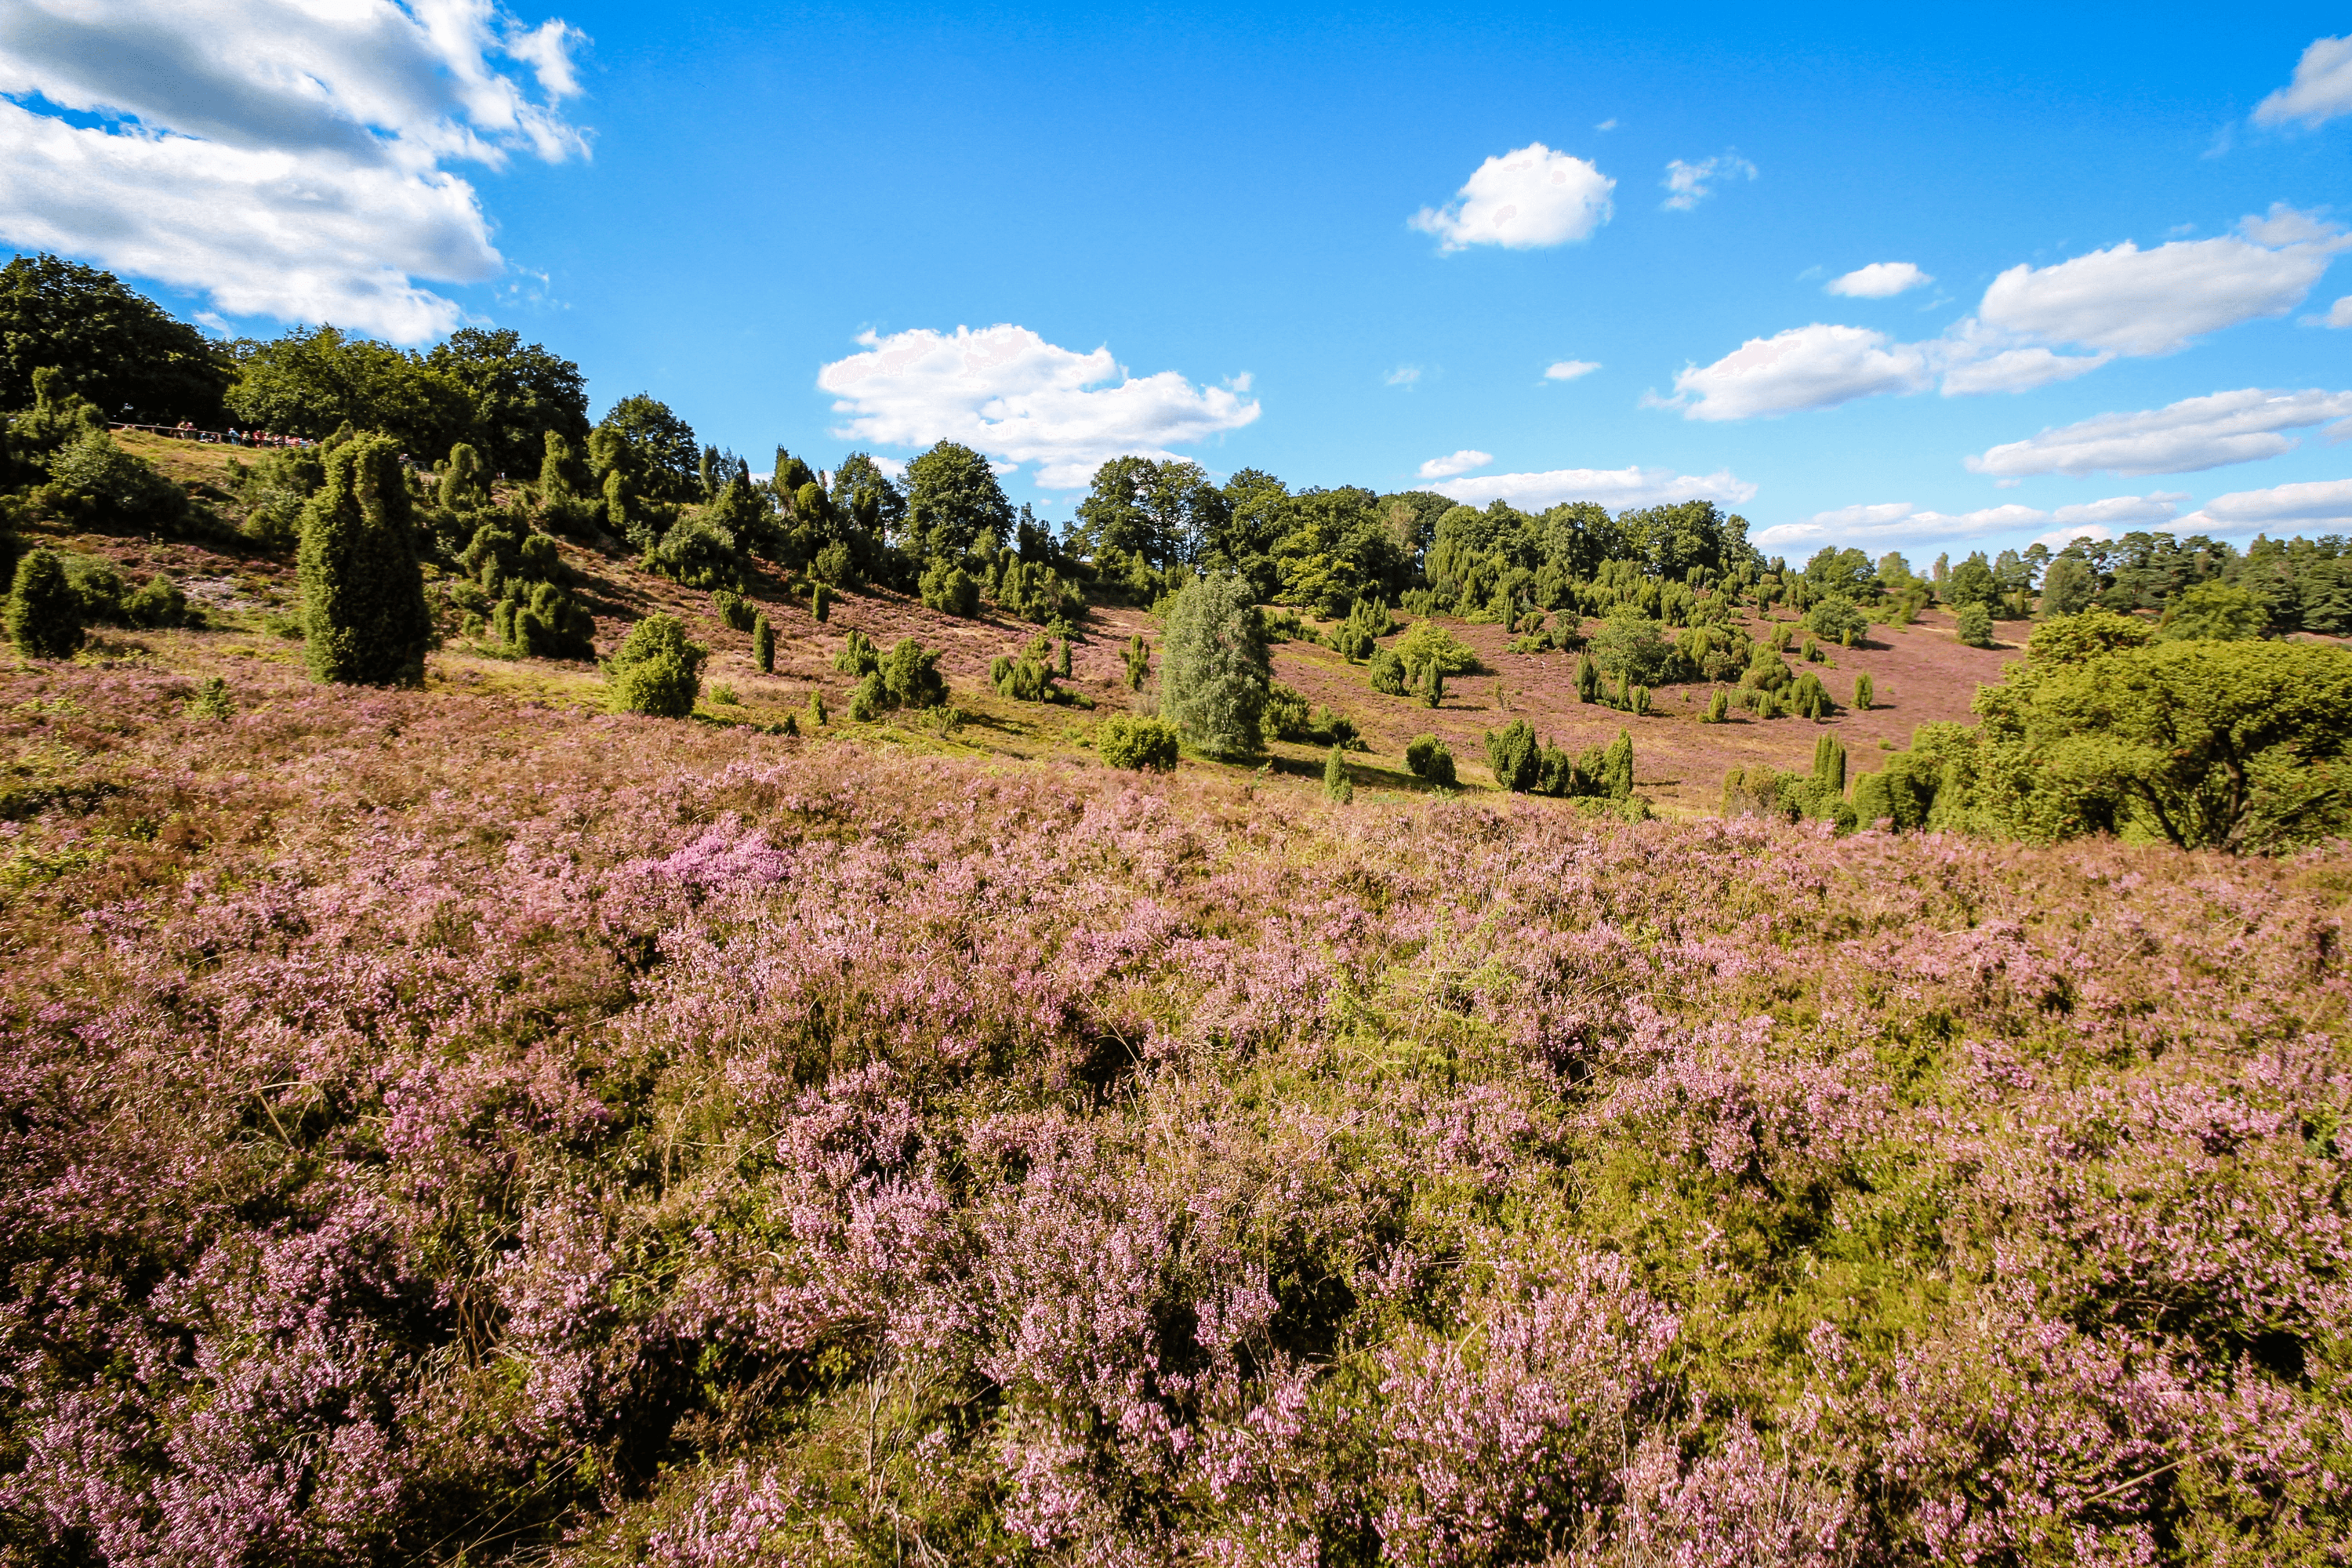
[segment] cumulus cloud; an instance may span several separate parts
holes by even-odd
[[[1433,458],[1421,463],[1418,476],[1425,480],[1454,477],[1487,465],[1494,460],[1491,454],[1465,447],[1445,457]]]
[[[2277,528],[2326,526],[2352,527],[2352,479],[2285,484],[2265,489],[2226,494],[2206,503],[2199,511],[2180,521],[2184,528],[2196,524],[2206,531],[2251,532]]]
[[[473,187],[444,166],[456,162],[500,168],[515,153],[551,162],[586,153],[584,135],[563,118],[561,102],[580,90],[571,58],[581,36],[559,20],[525,29],[481,0],[349,0],[331,5],[280,0],[13,0],[0,14],[0,235],[19,247],[53,249],[208,295],[219,311],[334,321],[402,341],[429,339],[458,323],[457,307],[414,281],[474,282],[497,275],[502,266]]]
[[[2052,524],[2078,532],[2111,527],[2148,526],[2172,520],[2183,495],[2161,492],[2141,497],[2125,496],[2048,510],[2014,503],[1953,515],[1899,502],[1855,505],[1818,513],[1806,521],[1772,526],[1753,536],[1759,548],[1791,550],[1801,547],[1883,545],[1961,541]]]
[[[2324,319],[2324,325],[2336,329],[2352,328],[2352,294],[2336,300],[2332,308]]]
[[[1739,178],[1754,180],[1759,172],[1751,162],[1732,153],[1692,163],[1675,159],[1669,162],[1663,185],[1670,194],[1662,205],[1666,210],[1689,211],[1712,194],[1714,182]]]
[[[2306,128],[2314,128],[2336,117],[2352,113],[2352,37],[2316,38],[2303,53],[2288,85],[2271,93],[2254,109],[2253,121],[2270,126],[2298,121]]]
[[[1009,465],[1036,463],[1040,485],[1052,489],[1083,489],[1102,462],[1125,454],[1168,458],[1170,445],[1192,443],[1251,424],[1262,412],[1243,375],[1226,386],[1195,387],[1174,370],[1135,378],[1116,363],[1107,346],[1084,354],[1052,344],[1026,328],[1003,323],[976,332],[961,325],[952,335],[920,328],[881,337],[869,331],[856,339],[865,351],[823,366],[816,382],[846,417],[835,436],[902,447],[927,447],[945,438],[961,442]]]
[[[1593,501],[1614,510],[1705,500],[1730,505],[1743,504],[1754,497],[1758,488],[1724,468],[1705,476],[1678,475],[1672,468],[1630,467],[1615,470],[1568,469],[1454,479],[1432,485],[1433,490],[1468,505],[1484,506],[1497,499],[1526,510],[1539,510],[1566,501]]]
[[[1570,359],[1554,363],[1546,368],[1544,374],[1546,379],[1555,381],[1570,381],[1584,376],[1603,367],[1598,363]]]
[[[1883,262],[1871,264],[1830,280],[1823,288],[1826,293],[1852,298],[1873,299],[1889,298],[1933,281],[1933,278],[1911,262]]]
[[[1829,407],[1863,396],[1917,392],[1938,382],[1945,395],[2020,393],[2094,371],[2117,357],[2170,353],[2198,336],[2250,320],[2284,315],[2300,302],[2351,237],[2309,214],[2279,204],[2264,216],[2244,218],[2232,237],[2167,244],[2144,252],[2128,242],[2046,268],[2014,267],[1996,277],[1976,311],[1933,340],[1903,344],[1867,329],[1819,323],[1750,341],[1710,365],[1686,367],[1675,379],[1676,396],[1658,401],[1693,419],[1738,419]]]
[[[1931,380],[1934,368],[1920,345],[1895,343],[1884,333],[1860,328],[1817,323],[1750,341],[1711,365],[1687,367],[1675,378],[1675,396],[1665,403],[1681,407],[1686,418],[1713,421],[1740,419],[1831,406],[1869,395],[1917,391]]]
[[[1977,314],[1986,327],[2026,339],[2073,343],[2129,355],[2162,355],[2184,347],[2191,339],[2252,320],[2284,315],[2301,302],[2344,244],[2343,236],[2282,205],[2266,218],[2243,220],[2236,236],[2172,242],[2144,252],[2130,241],[2043,268],[2021,264],[2000,274],[1986,291]]]
[[[2352,431],[2352,392],[2273,392],[2250,388],[2182,400],[2158,410],[2106,414],[1997,447],[1964,460],[1970,471],[2011,479],[2053,472],[2078,477],[2104,469],[2127,475],[2185,472],[2278,456],[2300,444],[2285,431],[2336,422],[2331,437]]]
[[[1508,248],[1537,248],[1583,240],[1612,216],[1614,180],[1602,174],[1592,163],[1534,143],[1486,160],[1458,192],[1455,200],[1442,209],[1423,208],[1408,221],[1412,228],[1439,237],[1443,252],[1453,252],[1475,244],[1494,244]]]

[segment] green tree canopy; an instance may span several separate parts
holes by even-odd
[[[419,680],[432,632],[415,541],[409,497],[397,444],[391,437],[371,433],[337,446],[326,456],[325,484],[305,510],[299,554],[306,654],[313,676],[321,680],[370,686]]]
[[[471,405],[471,437],[495,470],[520,479],[539,470],[546,455],[546,435],[555,433],[572,444],[585,444],[590,429],[585,382],[578,365],[535,343],[525,346],[515,331],[466,328],[456,332],[425,356],[425,366],[463,391]]]
[[[1241,756],[1255,753],[1262,744],[1261,723],[1271,684],[1271,668],[1261,617],[1247,581],[1236,574],[1214,574],[1193,581],[1178,595],[1169,615],[1162,647],[1161,682],[1163,711],[1198,747],[1214,755]]]
[[[2231,641],[2262,637],[2269,625],[2268,607],[2252,590],[2210,580],[2189,586],[2172,598],[2159,625],[2158,637],[2168,640]]]
[[[269,342],[243,340],[233,345],[238,377],[227,398],[231,417],[243,426],[317,439],[325,437],[348,422],[354,429],[382,431],[395,442],[395,451],[421,460],[438,460],[472,431],[472,401],[463,387],[427,365],[420,357],[380,342],[347,336],[333,326],[293,329]]]
[[[1086,544],[1098,563],[1139,558],[1156,570],[1195,561],[1224,530],[1227,500],[1198,464],[1179,459],[1160,460],[1129,455],[1109,460],[1097,469],[1088,496],[1076,508]]]
[[[143,421],[169,423],[184,418],[206,426],[218,420],[234,372],[228,351],[105,271],[45,254],[17,257],[0,268],[0,408],[19,409],[33,404],[33,372],[54,365],[64,374],[66,389],[88,397],[110,417],[120,417],[126,405]]]
[[[596,429],[604,441],[592,443],[592,449],[601,453],[600,470],[620,469],[630,483],[641,488],[644,494],[657,500],[683,502],[700,499],[701,448],[692,427],[664,403],[642,392],[619,400],[606,414]]]
[[[907,470],[909,512],[923,533],[916,547],[929,554],[960,555],[972,552],[983,536],[1002,546],[1011,535],[1014,514],[992,466],[982,455],[965,446],[943,440],[911,460]]]

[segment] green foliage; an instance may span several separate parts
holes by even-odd
[[[1122,576],[1129,561],[1158,570],[1195,560],[1225,526],[1230,504],[1198,464],[1181,459],[1157,460],[1137,455],[1112,458],[1097,468],[1088,495],[1076,506],[1080,543],[1107,575]]]
[[[1131,637],[1122,649],[1126,683],[1130,690],[1141,691],[1151,669],[1148,645],[1140,634]]]
[[[1405,752],[1405,762],[1410,772],[1415,776],[1443,787],[1453,787],[1456,782],[1456,769],[1454,760],[1447,744],[1436,735],[1423,733],[1410,742]]]
[[[469,439],[480,447],[491,469],[520,479],[539,464],[544,489],[551,466],[569,459],[572,444],[584,444],[590,435],[585,382],[578,365],[537,344],[523,345],[518,332],[506,329],[460,328],[423,357],[423,367],[458,391],[467,405]],[[560,469],[567,495],[584,486],[585,473],[574,468]]]
[[[1957,617],[1957,636],[1960,642],[1969,647],[1987,648],[1995,646],[1992,635],[1992,619],[1989,607],[1981,601],[1973,601],[1962,605]]]
[[[1853,647],[1867,634],[1868,618],[1853,601],[1843,596],[1831,596],[1815,603],[1806,613],[1803,623],[1820,638]]]
[[[1851,706],[1856,710],[1866,711],[1872,708],[1874,699],[1874,689],[1872,677],[1868,671],[1860,671],[1855,676]]]
[[[774,655],[774,635],[772,626],[765,613],[756,615],[752,628],[753,655],[756,666],[762,674],[773,673]]]
[[[1084,601],[1076,586],[1044,563],[1003,556],[1003,566],[992,596],[1000,606],[1013,614],[1038,625],[1076,621],[1084,614]]]
[[[58,391],[80,394],[110,414],[130,405],[140,423],[175,423],[184,418],[205,427],[216,424],[233,372],[229,354],[194,326],[177,320],[108,272],[44,254],[17,256],[0,269],[0,409],[21,409],[34,403],[33,374],[43,368],[56,369],[62,378]]]
[[[910,532],[915,549],[923,555],[958,559],[972,552],[983,537],[1002,547],[1013,531],[1013,512],[989,460],[971,448],[944,439],[909,462],[907,470]]]
[[[103,557],[70,552],[60,557],[66,578],[79,604],[82,621],[121,623],[128,619],[123,609],[130,586],[112,563]]]
[[[1829,718],[1834,713],[1834,705],[1828,694],[1826,687],[1818,675],[1809,670],[1797,677],[1789,695],[1788,707],[1797,716],[1816,721]]]
[[[919,586],[922,602],[934,611],[961,617],[974,617],[979,612],[981,596],[978,584],[961,567],[944,560],[934,560],[922,574]]]
[[[1105,719],[1095,731],[1096,749],[1108,766],[1138,771],[1171,771],[1176,766],[1180,737],[1174,725],[1155,718],[1117,715]]]
[[[2097,577],[2086,561],[2071,554],[2061,554],[2049,562],[2041,583],[2040,614],[2046,619],[2075,616],[2092,605],[2098,589]]]
[[[2264,636],[2270,618],[2264,604],[2247,588],[2210,581],[2190,585],[2173,598],[2167,608],[2156,634],[2159,639],[2173,641],[2200,640],[2214,641],[2248,640]]]
[[[1328,754],[1324,773],[1324,790],[1326,797],[1343,805],[1353,800],[1353,787],[1345,764],[1344,748],[1335,743]]]
[[[807,708],[808,721],[812,729],[822,729],[827,723],[828,715],[823,694],[821,690],[812,690]]]
[[[34,405],[8,420],[7,443],[16,459],[31,459],[45,468],[51,455],[89,435],[105,436],[107,425],[100,411],[91,402],[71,392],[62,372],[52,366],[36,370],[32,375]]]
[[[1826,733],[1818,738],[1813,759],[1811,776],[1816,794],[1842,795],[1845,792],[1847,773],[1847,754],[1845,746],[1835,735]]]
[[[1408,680],[1414,688],[1424,688],[1428,671],[1433,668],[1444,677],[1475,672],[1480,668],[1475,650],[1439,625],[1426,619],[1414,623],[1393,646],[1393,650],[1405,666]]]
[[[231,417],[240,426],[318,439],[346,425],[388,437],[395,452],[427,458],[471,437],[474,421],[473,402],[464,388],[419,356],[372,340],[349,337],[332,326],[296,327],[268,343],[244,340],[231,346],[237,362],[237,378],[227,397]]]
[[[879,651],[863,631],[853,628],[846,634],[842,650],[835,656],[835,668],[837,672],[859,679],[879,668]]]
[[[1393,650],[1382,647],[1376,649],[1370,655],[1368,671],[1371,689],[1383,694],[1401,697],[1406,694],[1408,687],[1409,674],[1402,660]]]
[[[601,475],[617,472],[624,476],[628,494],[667,502],[683,502],[700,499],[701,447],[691,426],[656,398],[640,393],[616,402],[590,437],[591,469]]]
[[[710,521],[706,513],[689,513],[670,528],[645,552],[641,563],[646,570],[669,578],[686,587],[700,589],[736,588],[742,583],[736,538],[730,531]]]
[[[810,589],[811,611],[813,618],[820,624],[828,621],[833,593],[829,586],[822,583],[813,583]]]
[[[1513,793],[1526,793],[1536,787],[1542,762],[1540,743],[1532,727],[1524,720],[1516,720],[1500,731],[1488,733],[1486,739],[1487,763],[1498,787]]]
[[[684,624],[675,616],[658,613],[638,620],[604,668],[613,710],[679,720],[691,714],[699,693],[701,668],[709,650],[688,638]]]
[[[388,436],[368,435],[338,447],[328,456],[324,484],[304,510],[299,556],[306,657],[314,679],[347,684],[380,685],[419,681],[432,633],[415,541],[410,499],[396,442]]]
[[[1196,579],[1177,595],[1169,611],[1162,644],[1162,710],[1196,746],[1213,756],[1252,755],[1261,745],[1261,722],[1271,680],[1270,665],[1259,615],[1248,581],[1237,574],[1214,574]]]
[[[236,712],[236,703],[224,679],[216,675],[204,679],[184,706],[184,712],[190,718],[206,720],[227,720]]]
[[[150,629],[202,624],[201,612],[192,616],[185,593],[167,576],[159,573],[151,576],[147,584],[122,602],[123,617],[133,626]]]
[[[884,706],[883,689],[881,677],[878,670],[865,677],[853,688],[847,710],[847,716],[852,722],[867,722],[878,716]]]
[[[752,630],[756,621],[762,618],[755,604],[729,589],[719,589],[712,595],[713,612],[721,624],[733,630],[747,632]]]
[[[37,548],[17,562],[6,613],[6,627],[11,643],[22,656],[32,658],[62,659],[70,658],[81,644],[84,626],[80,598],[74,591],[55,552]]]
[[[2107,652],[2149,646],[2155,639],[2155,630],[2141,618],[2094,608],[2038,626],[2028,640],[2028,658],[2033,666],[2078,665]]]
[[[1634,754],[1629,733],[1622,730],[1602,758],[1599,782],[1602,794],[1612,800],[1624,801],[1632,798],[1634,778]]]
[[[90,428],[77,437],[56,454],[50,463],[51,488],[66,509],[93,526],[109,531],[171,531],[185,521],[190,509],[183,490],[145,460],[123,449],[104,430]]]
[[[912,638],[900,640],[881,661],[877,672],[886,706],[895,709],[929,709],[944,704],[948,694],[947,683],[936,668],[941,650],[926,650]]]
[[[1432,662],[1424,667],[1420,686],[1420,697],[1424,706],[1433,709],[1440,707],[1444,699],[1445,688],[1445,673],[1441,664]]]
[[[1372,657],[1379,638],[1389,635],[1396,626],[1385,603],[1379,600],[1359,598],[1351,607],[1347,619],[1335,632],[1333,645],[1344,658],[1353,662]]]
[[[478,452],[470,444],[460,442],[453,446],[443,467],[436,498],[437,504],[448,510],[463,512],[480,510],[490,505],[489,478]]]
[[[247,538],[270,550],[290,549],[299,542],[301,512],[309,499],[324,485],[326,448],[314,446],[268,450],[249,468],[232,460],[231,473],[239,496],[248,510],[241,530]]]
[[[1665,637],[1663,624],[1619,606],[1591,640],[1591,656],[1600,669],[1616,678],[1622,684],[1655,685],[1669,679],[1681,660],[1674,645]]]
[[[1310,705],[1303,694],[1285,683],[1275,682],[1270,685],[1261,721],[1263,731],[1276,739],[1286,741],[1301,741],[1308,738],[1311,732]]]
[[[1599,701],[1601,689],[1601,679],[1600,669],[1592,656],[1589,652],[1579,657],[1576,672],[1577,697],[1580,702],[1591,704]]]
[[[1700,721],[1705,723],[1718,724],[1727,721],[1729,706],[1728,694],[1719,687],[1713,694]],[[1862,679],[1866,683],[1867,676]]]
[[[2000,595],[2000,587],[1982,552],[1972,554],[1952,572],[1943,589],[1943,597],[1956,607],[1977,606],[1989,608]]]
[[[992,660],[990,670],[992,686],[1002,695],[1021,701],[1040,702],[1059,700],[1063,695],[1053,684],[1056,675],[1049,639],[1042,635],[1034,638],[1017,657],[1000,656]]]

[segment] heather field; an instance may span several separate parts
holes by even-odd
[[[1737,820],[1600,821],[1550,800],[1365,792],[1344,806],[1277,773],[1112,773],[1070,745],[992,756],[905,721],[839,741],[591,712],[547,666],[438,654],[425,690],[316,687],[265,637],[161,632],[0,675],[0,1561],[7,1563],[1122,1564],[2330,1563],[2352,1537],[2352,1240],[2346,1236],[2345,849],[2247,860],[2090,839],[2060,848]],[[197,679],[219,674],[235,712],[200,717]]]

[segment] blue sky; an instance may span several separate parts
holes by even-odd
[[[256,334],[318,318],[417,342],[460,321],[507,324],[582,363],[598,406],[646,389],[758,467],[779,441],[824,465],[858,445],[900,458],[941,436],[969,440],[1006,464],[1013,496],[1064,517],[1093,464],[1118,450],[1161,451],[1308,484],[1442,488],[1473,500],[1717,499],[1790,554],[1828,542],[1928,553],[2134,525],[2247,534],[2351,530],[2352,329],[2352,10],[2023,7],[1925,13],[1355,8],[1345,16],[1255,9],[792,9],[555,3],[503,12],[467,0],[20,0],[0,22],[0,240],[114,266],[189,315]]]

